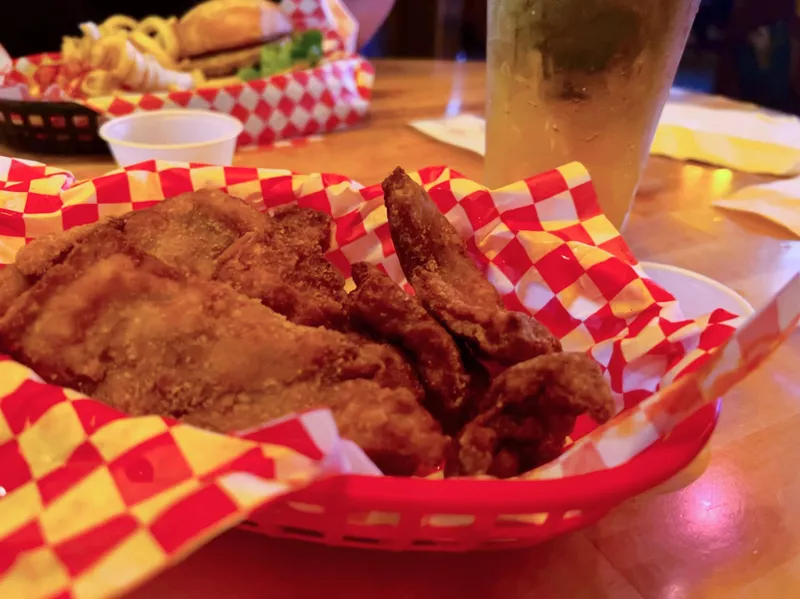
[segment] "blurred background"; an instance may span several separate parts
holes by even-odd
[[[703,0],[676,81],[676,85],[698,91],[720,94],[790,113],[800,114],[800,0]],[[366,55],[374,57],[430,58],[480,60],[485,58],[486,26],[486,0],[397,0],[388,20],[365,50]]]
[[[698,91],[716,93],[794,114],[800,113],[800,0],[703,0],[677,77],[677,85]],[[363,51],[370,57],[413,58],[428,58],[480,60],[485,58],[487,0],[396,0],[391,14],[378,33]],[[73,23],[88,20],[100,20],[114,13],[124,13],[140,18],[150,14],[181,14],[199,1],[193,0],[43,0],[33,5],[23,2],[7,2],[0,25],[0,38],[13,57],[58,48],[62,35],[70,31]],[[46,12],[49,18],[37,18]]]

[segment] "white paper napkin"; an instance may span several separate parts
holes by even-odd
[[[460,114],[456,116],[439,119],[430,119],[413,121],[409,124],[419,131],[439,141],[468,150],[483,156],[485,152],[485,120],[481,117],[469,114]]]
[[[715,201],[714,205],[722,208],[759,215],[787,229],[800,239],[800,177],[743,188],[729,197],[721,200]]]
[[[682,160],[693,160],[741,171],[783,176],[800,174],[800,119],[792,116],[767,114],[754,108],[716,108],[692,104],[690,99],[681,99],[680,90],[674,90],[673,97],[677,100],[666,105],[650,152]],[[473,115],[462,114],[455,117],[414,121],[411,126],[423,133],[443,142],[483,155],[485,140],[485,124],[483,118]]]

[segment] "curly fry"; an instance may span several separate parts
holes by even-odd
[[[163,19],[155,16],[150,16],[141,21],[136,27],[136,31],[144,34],[156,41],[160,47],[173,62],[177,61],[179,54],[179,43],[174,26],[176,22],[176,18]]]
[[[137,26],[137,21],[131,17],[124,15],[113,15],[100,24],[99,28],[102,33],[106,35],[112,35],[119,32],[128,33],[134,31]]]
[[[96,69],[87,74],[80,87],[81,91],[91,97],[96,96],[108,95],[114,91],[119,87],[119,81],[109,72],[104,70]]]
[[[126,72],[124,64],[131,61],[125,61],[127,40],[123,35],[116,35],[103,37],[94,43],[91,49],[89,63],[93,67],[97,69],[112,70],[119,71],[115,74],[118,78],[122,78]]]
[[[61,51],[62,60],[67,65],[79,64],[83,62],[88,62],[88,55],[84,53],[84,47],[81,42],[82,40],[88,38],[78,38],[66,36],[62,38]]]
[[[88,38],[91,40],[99,40],[102,36],[100,29],[96,23],[91,22],[80,23],[79,28],[86,38]]]
[[[175,62],[158,43],[155,39],[140,31],[134,31],[129,36],[130,41],[136,49],[146,54],[153,56],[158,63],[167,68],[172,69],[176,68]]]
[[[173,17],[162,19],[158,17],[149,17],[138,23],[130,17],[122,15],[114,15],[99,25],[89,21],[80,25],[83,36],[79,38],[69,36],[62,38],[62,67],[59,84],[74,95],[81,94],[88,96],[106,95],[123,89],[142,92],[168,90],[185,90],[195,88],[203,84],[205,79],[200,72],[189,73],[177,70],[176,60],[179,53],[179,43],[174,28],[177,20]]]

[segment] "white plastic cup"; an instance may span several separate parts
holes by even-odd
[[[159,160],[185,162],[197,162],[225,166],[231,165],[235,151],[237,138],[243,129],[243,124],[236,118],[223,113],[202,110],[177,109],[139,112],[110,120],[100,127],[99,136],[106,141],[116,162],[122,167],[149,160]]]

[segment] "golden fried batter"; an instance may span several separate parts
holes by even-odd
[[[403,271],[426,309],[453,334],[467,343],[481,356],[509,365],[541,355],[562,350],[559,341],[542,325],[528,315],[505,310],[497,292],[481,273],[468,253],[466,246],[455,229],[438,209],[425,190],[398,168],[383,184],[391,234]]]
[[[0,269],[0,317],[5,313],[12,302],[29,288],[30,284],[27,278],[14,265],[10,265]]]
[[[160,203],[147,209],[130,213],[125,218],[124,232],[129,242],[135,249],[153,256],[187,274],[192,274],[210,278],[215,271],[217,258],[235,241],[246,233],[263,233],[269,226],[268,218],[243,201],[232,197],[219,190],[204,190],[183,194]]]
[[[159,414],[222,432],[245,430],[290,413],[329,406],[343,435],[360,445],[385,474],[426,474],[448,462],[448,471],[511,477],[557,457],[581,413],[603,423],[613,415],[611,392],[597,364],[587,355],[561,353],[560,342],[530,316],[506,310],[496,290],[485,280],[456,231],[421,187],[398,168],[383,184],[391,234],[402,267],[417,296],[410,296],[374,267],[363,263],[352,265],[357,289],[347,297],[342,276],[324,256],[331,244],[331,216],[292,206],[268,216],[218,190],[184,194],[147,209],[37,240],[19,251],[16,264],[0,270],[0,349],[32,368],[46,381],[75,388],[132,415]]]
[[[573,430],[578,416],[585,413],[601,424],[613,416],[614,404],[609,387],[597,363],[585,354],[559,353],[540,356],[511,367],[495,378],[483,402],[481,414],[465,427],[458,440],[460,473],[465,475],[488,474],[500,477],[508,477],[530,470],[555,458],[562,452],[566,438]]]
[[[330,406],[343,433],[383,464],[398,468],[386,473],[407,475],[443,462],[450,443],[434,419],[417,402],[418,389],[402,386],[408,379],[406,366],[392,349],[329,330],[299,326],[223,284],[191,277],[187,278],[152,258],[134,251],[101,258],[93,264],[73,268],[72,257],[50,269],[30,291],[17,299],[0,322],[0,340],[15,358],[28,365],[48,382],[75,388],[130,414],[158,414],[187,420],[220,431],[254,425],[285,414],[315,407]],[[390,439],[402,439],[391,456],[385,455]]]
[[[471,406],[465,405],[470,381],[455,341],[425,310],[416,298],[407,294],[390,279],[374,266],[364,263],[353,264],[352,272],[357,288],[348,297],[347,303],[350,315],[356,325],[367,330],[378,338],[396,344],[405,349],[415,365],[427,393],[424,405],[448,428],[464,423],[463,416],[470,416]]]
[[[308,239],[292,237],[278,230],[262,234],[248,234],[236,241],[219,259],[214,276],[216,280],[226,283],[241,293],[260,300],[268,307],[299,324],[339,329],[345,327],[346,315],[342,304],[345,298],[344,279],[341,274],[325,257],[317,243],[309,243]]]
[[[330,249],[332,222],[331,215],[308,208],[301,208],[296,205],[291,205],[280,208],[273,213],[273,218],[282,234],[291,238],[302,242],[304,240],[314,246],[318,246],[322,252],[326,252]]]

